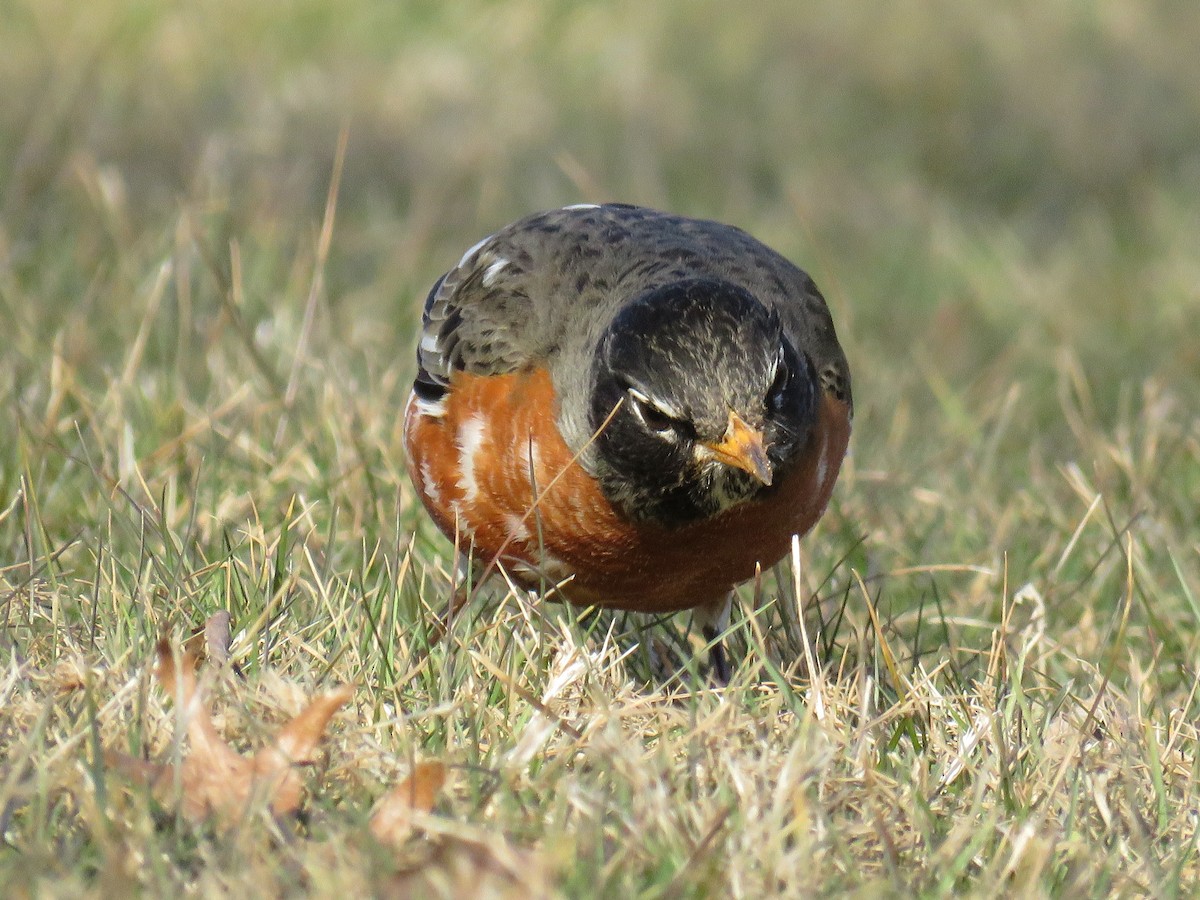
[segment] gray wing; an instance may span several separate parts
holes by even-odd
[[[503,374],[543,363],[555,368],[565,344],[584,344],[596,336],[596,324],[613,315],[626,295],[613,270],[631,246],[617,239],[616,221],[623,216],[649,214],[647,210],[615,204],[600,206],[586,204],[532,215],[505,227],[471,247],[454,267],[437,282],[426,299],[418,356],[419,369],[415,387],[420,395],[431,399],[445,393],[454,370],[480,374]]]
[[[418,354],[417,392],[428,399],[445,393],[453,372],[459,370],[480,374],[498,374],[522,369],[536,356],[538,349],[531,325],[535,321],[528,281],[531,260],[508,249],[501,232],[488,237],[467,251],[457,265],[435,283],[425,302]]]
[[[851,399],[849,371],[823,297],[807,274],[739,228],[622,204],[583,205],[536,214],[504,228],[475,245],[433,287],[425,304],[416,390],[431,399],[444,393],[455,369],[478,374],[501,374],[545,362],[562,381],[584,381],[585,353],[621,305],[643,291],[682,279],[700,276],[724,278],[743,286],[779,312],[791,341],[811,359],[825,389],[849,403]]]

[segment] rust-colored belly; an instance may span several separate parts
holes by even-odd
[[[560,592],[573,603],[652,612],[686,609],[721,598],[732,586],[753,576],[756,565],[770,566],[788,551],[792,534],[806,534],[821,516],[828,502],[849,441],[850,421],[848,405],[826,394],[820,407],[818,422],[797,466],[766,497],[737,506],[711,519],[672,528],[630,522],[613,509],[590,476],[575,462],[557,430],[552,412],[557,405],[548,372],[534,371],[485,377],[456,373],[449,393],[436,408],[410,397],[404,422],[409,474],[430,514],[444,533],[470,543],[477,558],[499,558],[517,581],[530,588],[570,579]]]

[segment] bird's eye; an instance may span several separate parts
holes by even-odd
[[[784,396],[791,377],[791,371],[787,364],[781,361],[776,368],[776,373],[767,395],[767,403],[769,408],[776,411],[782,408],[784,404]]]
[[[633,411],[645,426],[655,432],[662,434],[669,434],[675,432],[678,422],[653,404],[645,395],[638,391],[630,389],[628,393]]]

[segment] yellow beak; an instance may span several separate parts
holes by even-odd
[[[731,410],[726,433],[720,441],[712,444],[701,444],[710,450],[718,460],[726,464],[743,470],[752,475],[764,485],[771,485],[773,474],[763,441],[762,433],[753,429],[735,412]]]

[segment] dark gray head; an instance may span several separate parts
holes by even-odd
[[[809,438],[815,414],[816,383],[811,364],[785,337],[778,315],[743,288],[718,279],[683,280],[646,291],[624,307],[604,332],[592,367],[589,424],[597,432],[595,455],[597,475],[608,498],[632,517],[677,524],[710,516],[771,488]]]

